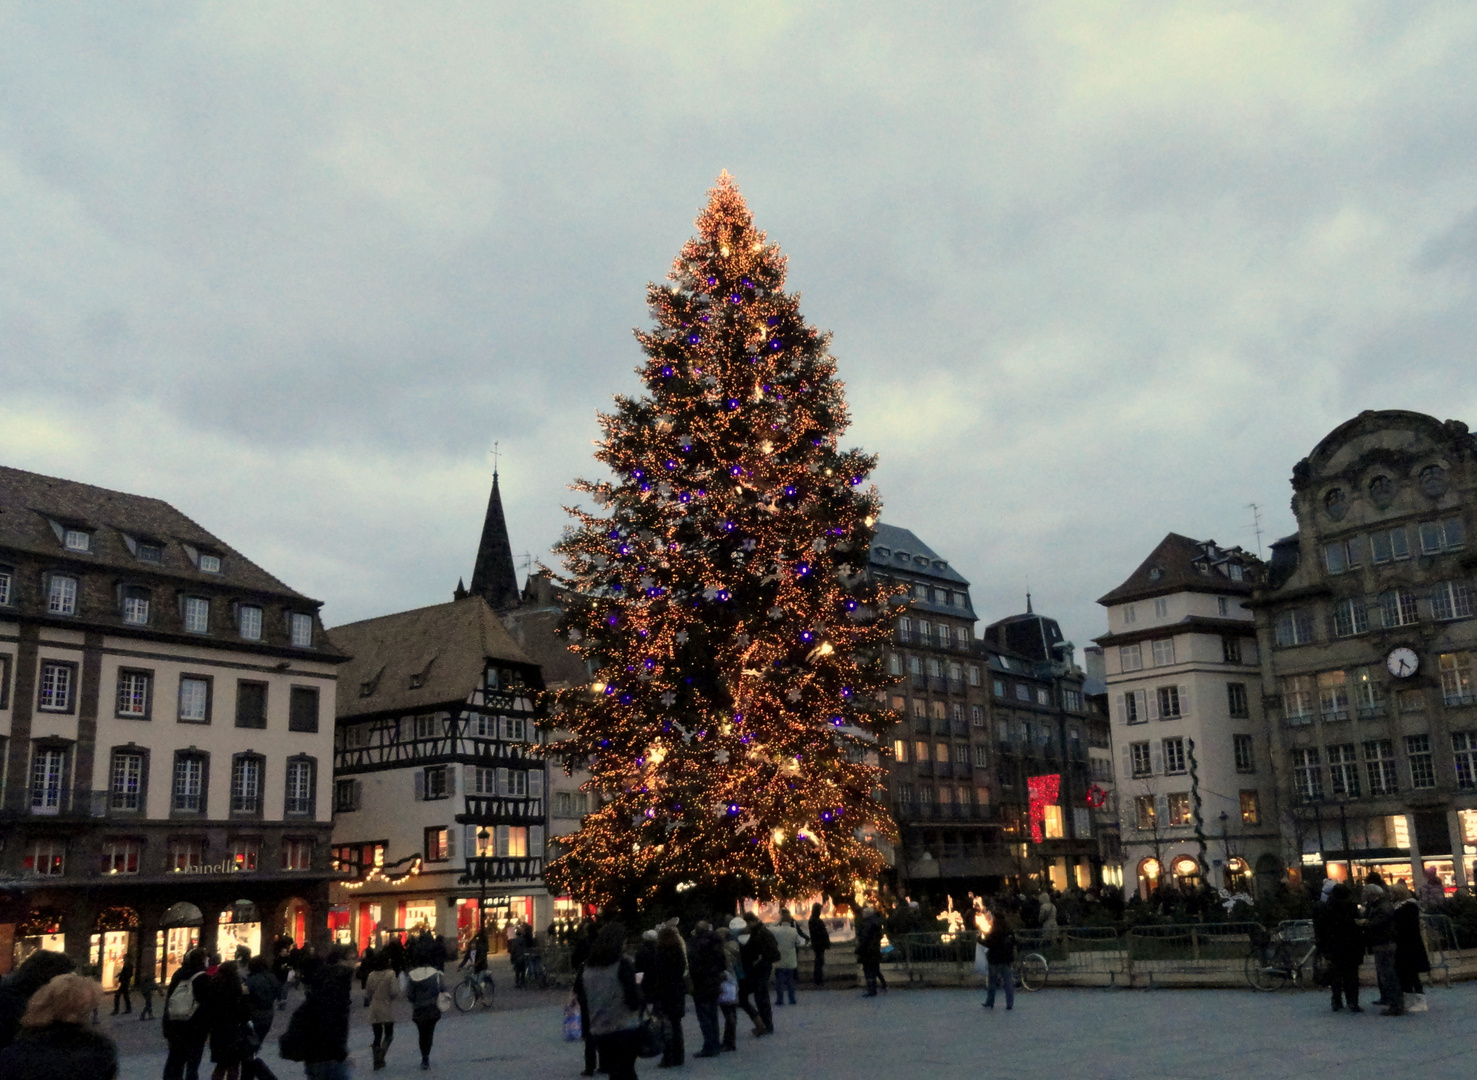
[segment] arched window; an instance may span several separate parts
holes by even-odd
[[[1189,890],[1198,888],[1200,881],[1200,868],[1197,860],[1189,856],[1180,856],[1174,860],[1172,867],[1176,885],[1183,890]]]
[[[1232,857],[1226,861],[1224,873],[1226,891],[1233,894],[1240,893],[1249,893],[1251,886],[1251,869],[1244,859],[1237,857]]]
[[[1137,873],[1140,896],[1146,900],[1158,886],[1161,873],[1161,867],[1157,860],[1150,858],[1144,858],[1138,865]]]

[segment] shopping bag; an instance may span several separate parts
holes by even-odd
[[[737,981],[731,973],[725,973],[721,982],[718,1000],[721,1005],[737,1005],[739,996]]]
[[[975,949],[974,964],[974,968],[977,974],[988,977],[989,971],[988,953],[986,947],[981,943],[977,943]]]
[[[563,1017],[563,1037],[565,1041],[573,1042],[582,1040],[583,1034],[580,1010],[576,1003],[571,1002],[565,1005]]]

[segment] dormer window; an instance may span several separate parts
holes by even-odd
[[[63,541],[64,546],[68,551],[85,552],[90,552],[91,535],[86,530],[68,528],[64,530]]]
[[[209,601],[201,597],[184,597],[183,602],[183,618],[185,632],[203,634],[209,631]]]
[[[258,606],[242,604],[238,606],[237,611],[238,630],[241,638],[254,641],[262,639],[262,609]]]
[[[290,639],[293,646],[303,648],[311,648],[313,644],[313,619],[310,615],[299,613],[290,613],[289,618]]]
[[[147,589],[136,586],[127,586],[123,588],[122,603],[123,622],[132,625],[147,625],[150,617],[150,595]]]
[[[49,614],[64,615],[76,615],[78,584],[77,578],[59,574],[51,576],[48,585],[48,594],[47,609]]]
[[[161,564],[163,560],[163,546],[156,544],[141,542],[137,545],[136,552],[137,557],[140,561],[155,564]]]
[[[220,572],[221,568],[221,560],[219,556],[209,554],[201,553],[199,557],[199,568],[202,572],[215,574]]]

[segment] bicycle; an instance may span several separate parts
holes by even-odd
[[[523,989],[533,989],[548,990],[553,984],[544,966],[541,951],[534,950],[527,953]]]
[[[1269,992],[1295,986],[1310,986],[1315,982],[1317,946],[1313,939],[1311,926],[1295,923],[1281,928],[1261,942],[1254,941],[1246,961],[1246,973],[1249,984],[1256,990]]]
[[[1025,992],[1036,992],[1045,986],[1049,976],[1049,963],[1041,953],[1030,953],[1018,956],[1013,965],[1015,982]]]
[[[460,1012],[468,1012],[479,1005],[489,1009],[493,1007],[495,986],[492,976],[489,972],[475,973],[468,974],[455,988],[452,995],[453,1001]]]

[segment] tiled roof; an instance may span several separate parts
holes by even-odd
[[[487,659],[534,666],[534,662],[514,641],[482,596],[473,595],[463,599],[339,626],[328,632],[335,644],[354,658],[339,673],[337,711],[339,718],[391,711],[413,711],[464,700],[482,684]]]
[[[1235,549],[1217,549],[1212,541],[1199,541],[1179,534],[1169,533],[1135,571],[1121,584],[1097,600],[1099,605],[1109,605],[1185,591],[1251,594],[1253,586],[1252,574],[1240,581],[1233,580],[1218,569],[1227,557],[1248,566],[1255,566],[1258,560]]]
[[[885,568],[933,578],[967,587],[970,583],[910,530],[878,522],[875,526],[875,533],[870,550],[870,565],[878,569]]]
[[[228,587],[313,604],[318,604],[292,589],[163,500],[0,466],[0,546],[51,558],[64,557],[132,573],[144,568],[170,577]],[[91,534],[88,553],[67,551],[56,528],[81,529]],[[201,572],[186,550],[187,546],[222,559],[219,573]],[[142,564],[128,541],[162,547],[162,562]]]

